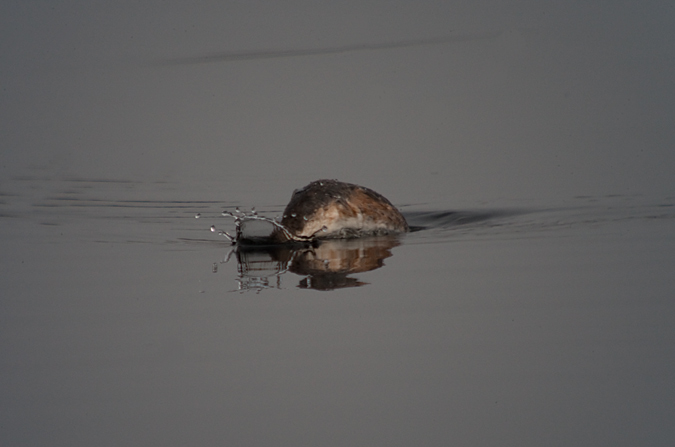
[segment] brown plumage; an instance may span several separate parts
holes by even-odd
[[[403,215],[383,196],[367,188],[334,180],[317,180],[294,192],[289,203],[284,211],[281,225],[295,238],[301,239],[310,238],[346,238],[367,235],[379,235],[406,232],[410,230]]]

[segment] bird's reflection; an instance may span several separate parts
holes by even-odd
[[[240,245],[234,250],[238,264],[239,290],[260,290],[266,288],[281,288],[281,275],[290,272],[302,276],[297,287],[321,290],[333,290],[341,288],[362,286],[368,284],[349,275],[374,270],[384,265],[384,260],[392,255],[391,249],[401,244],[396,235],[342,240],[326,240],[318,242],[313,245],[295,246],[280,245],[274,246]]]

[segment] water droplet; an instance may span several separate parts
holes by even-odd
[[[216,228],[213,224],[210,229],[212,233],[213,232],[216,232]]]
[[[195,216],[196,219],[200,218],[201,216],[200,212],[199,214],[198,212]]]
[[[296,213],[292,213],[291,216],[291,217],[295,218],[297,216]]]
[[[307,221],[309,219],[305,216],[303,216],[303,220]]]
[[[283,217],[283,219],[286,219],[287,217],[288,216],[284,214]]]
[[[327,232],[328,230],[327,226],[324,225],[321,229],[322,232]]]

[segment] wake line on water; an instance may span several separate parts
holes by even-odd
[[[188,57],[168,58],[157,61],[154,65],[170,66],[203,64],[210,63],[256,60],[279,58],[302,57],[337,54],[364,51],[370,51],[394,49],[419,46],[425,46],[493,39],[500,36],[501,32],[492,32],[448,35],[434,38],[406,40],[390,42],[367,44],[358,44],[333,47],[291,50],[266,50],[235,52],[220,52]]]
[[[456,210],[408,211],[403,213],[409,223],[413,243],[428,239],[433,243],[448,241],[452,238],[537,237],[554,235],[558,230],[590,231],[615,231],[610,229],[613,225],[624,224],[630,222],[649,222],[670,221],[675,219],[675,205],[669,200],[648,204],[634,204],[600,203],[594,205],[545,208],[520,208],[468,211]]]

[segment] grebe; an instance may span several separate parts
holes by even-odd
[[[410,231],[404,216],[385,197],[370,189],[360,186],[335,180],[317,180],[294,192],[289,203],[284,210],[281,225],[295,240],[303,240],[315,238],[348,238],[398,233]]]
[[[235,218],[237,237],[233,237],[221,231],[233,244],[282,244],[288,242],[313,242],[323,239],[345,239],[366,236],[380,236],[410,231],[408,225],[402,214],[383,196],[365,187],[333,180],[317,180],[301,189],[294,191],[290,201],[284,210],[281,222],[257,215],[254,211],[250,213],[242,213],[237,209],[235,213],[224,211],[223,215]],[[216,231],[214,226],[211,231]]]
[[[275,278],[280,288],[280,275],[289,271],[304,277],[298,287],[325,290],[348,287],[355,287],[367,284],[349,276],[353,273],[365,272],[383,267],[385,258],[392,256],[392,249],[401,243],[396,234],[410,231],[405,218],[385,197],[365,187],[333,180],[317,180],[301,189],[294,191],[281,220],[261,216],[253,209],[247,213],[236,208],[234,212],[223,211],[223,215],[235,219],[236,237],[231,236],[226,232],[220,230],[219,234],[226,236],[235,247],[229,253],[226,261],[235,253],[238,264],[240,290],[259,290],[270,286],[269,278]],[[213,225],[210,231],[218,231]]]

